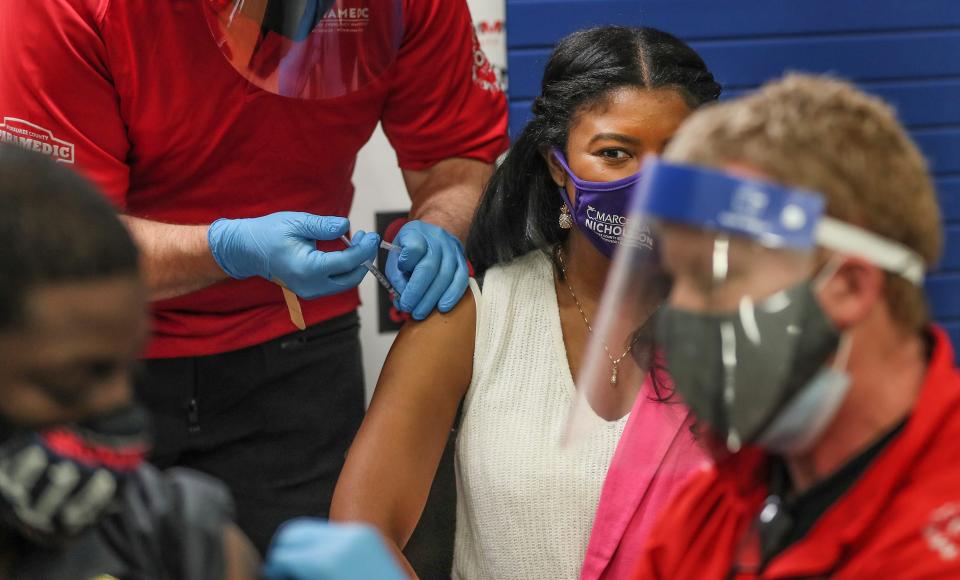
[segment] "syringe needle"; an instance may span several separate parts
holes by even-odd
[[[395,289],[384,274],[371,261],[367,261],[362,264],[378,281],[388,292],[393,300],[397,294]],[[400,250],[399,246],[383,241],[381,241],[380,247],[390,250]],[[345,235],[340,238],[348,247],[352,247],[353,245]],[[389,248],[384,247],[385,243]]]

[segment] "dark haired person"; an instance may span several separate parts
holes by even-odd
[[[232,503],[227,489],[203,475],[183,470],[162,474],[142,461],[148,445],[145,413],[132,402],[132,373],[148,335],[146,288],[139,273],[137,249],[112,208],[92,186],[63,166],[38,154],[0,144],[0,394],[0,579],[144,578],[190,580],[240,579],[257,577],[257,558],[247,539],[232,523]]]
[[[362,263],[377,256],[377,236],[364,236],[349,250],[338,239],[346,232],[354,191],[351,180],[358,152],[380,123],[395,149],[412,205],[411,218],[394,239],[404,252],[388,262],[386,272],[400,292],[398,306],[420,320],[435,308],[450,310],[467,290],[468,270],[462,243],[492,164],[507,146],[505,98],[478,43],[465,0],[185,0],[146,2],[99,0],[0,0],[0,140],[51,154],[91,178],[121,212],[141,251],[152,304],[152,335],[135,389],[155,416],[156,443],[152,460],[163,466],[178,465],[204,471],[228,483],[236,499],[239,524],[262,551],[280,522],[303,514],[326,515],[345,453],[365,413],[356,288],[366,273]],[[290,315],[278,282],[301,297],[302,313]]]
[[[645,243],[623,238],[617,228],[644,155],[660,152],[684,119],[699,105],[717,99],[720,89],[699,55],[670,34],[647,28],[602,27],[575,33],[560,41],[548,62],[533,116],[488,185],[469,237],[468,252],[482,282],[473,286],[474,300],[463,300],[453,312],[405,326],[390,352],[369,411],[350,453],[335,493],[332,518],[374,523],[400,550],[417,524],[459,405],[464,403],[457,449],[458,506],[453,577],[467,579],[565,579],[579,576],[605,476],[625,428],[639,437],[664,438],[663,454],[647,468],[662,473],[654,485],[639,490],[621,507],[641,515],[637,521],[628,516],[588,577],[601,575],[609,562],[618,571],[629,569],[635,550],[621,550],[611,559],[629,562],[626,566],[609,561],[619,538],[651,517],[668,492],[703,459],[685,426],[685,413],[666,413],[632,429],[623,416],[574,453],[559,451],[560,430],[575,391],[574,381],[613,251],[619,243]],[[645,389],[652,396],[666,387],[664,377],[611,347],[610,373],[625,390]],[[649,297],[654,308],[661,296]]]

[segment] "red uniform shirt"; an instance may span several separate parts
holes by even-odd
[[[348,215],[353,195],[351,179],[357,153],[381,120],[403,169],[422,170],[445,158],[464,157],[490,162],[507,147],[505,96],[490,83],[488,65],[478,47],[465,0],[404,0],[404,35],[398,58],[381,81],[356,93],[328,101],[303,101],[272,95],[245,81],[219,52],[202,13],[201,0],[1,0],[0,5],[0,140],[42,151],[75,166],[100,185],[113,202],[128,215],[174,224],[207,224],[216,219],[258,216],[287,209],[325,215]],[[241,281],[230,280],[188,295],[154,304],[154,338],[146,356],[167,357],[213,354],[257,344],[293,331],[279,288],[260,278]],[[358,306],[358,294],[354,291],[303,303],[304,317],[309,325],[348,312]]]
[[[869,579],[892,578],[960,578],[960,376],[954,366],[954,355],[945,332],[934,328],[935,346],[918,402],[902,431],[886,446],[849,490],[820,517],[806,536],[773,558],[760,575],[749,573],[729,574],[736,564],[749,564],[752,541],[744,541],[767,495],[767,457],[758,450],[745,451],[697,476],[675,499],[654,528],[642,562],[635,575],[636,579],[705,580],[732,578],[794,579],[805,578]]]

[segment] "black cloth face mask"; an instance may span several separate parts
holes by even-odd
[[[7,418],[0,418],[0,522],[30,542],[48,545],[56,545],[94,526],[111,512],[129,474],[140,467],[149,448],[147,412],[136,406],[130,406],[81,423],[64,425],[38,430],[25,429],[12,425]]]
[[[811,383],[838,348],[840,335],[821,309],[809,281],[804,281],[755,304],[752,312],[757,327],[748,333],[739,311],[719,314],[694,312],[664,306],[658,315],[657,340],[664,350],[675,387],[698,419],[708,424],[715,433],[725,437],[733,452],[742,443],[754,442],[790,403]],[[729,350],[726,357],[735,363],[724,365],[724,341]]]

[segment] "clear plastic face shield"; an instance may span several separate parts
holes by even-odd
[[[235,69],[251,83],[268,92],[292,98],[320,100],[341,97],[371,85],[383,76],[396,59],[403,36],[402,0],[201,0],[209,27],[220,50]]]
[[[609,418],[609,408],[623,412],[631,402],[627,390],[643,397],[644,388],[616,386],[602,380],[600,344],[631,336],[630,329],[654,328],[653,351],[663,357],[672,387],[698,420],[734,453],[749,442],[780,453],[798,452],[810,444],[835,415],[849,385],[845,370],[849,341],[830,321],[817,300],[818,289],[834,275],[844,256],[856,256],[919,284],[924,274],[922,258],[901,245],[825,216],[823,196],[812,192],[781,187],[765,181],[733,177],[726,173],[656,160],[647,163],[632,205],[630,221],[650,228],[656,242],[655,253],[645,255],[628,247],[617,253],[603,298],[597,325],[578,384],[580,394],[571,413],[567,437],[575,437],[590,425],[590,415]],[[665,300],[649,321],[651,299],[662,286],[669,286]]]

